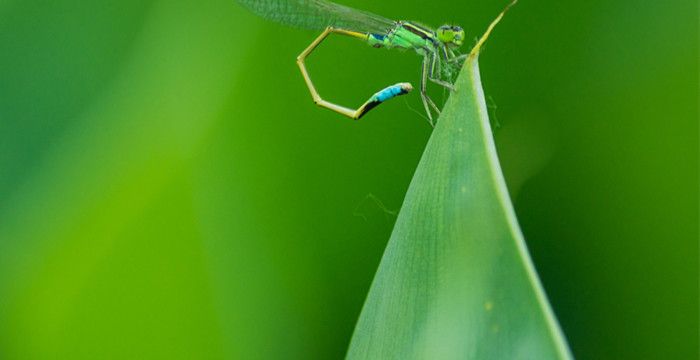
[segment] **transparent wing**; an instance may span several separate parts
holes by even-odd
[[[395,22],[373,14],[323,0],[236,0],[242,5],[261,17],[292,27],[320,30],[330,26],[361,32],[386,33],[395,26]]]

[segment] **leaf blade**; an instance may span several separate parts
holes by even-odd
[[[348,359],[402,358],[535,359],[569,359],[571,355],[534,270],[507,191],[495,150],[478,68],[478,51],[502,13],[492,24],[469,56],[455,84],[457,92],[451,96],[426,147],[411,184],[354,333],[347,355]]]

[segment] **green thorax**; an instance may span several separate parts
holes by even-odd
[[[427,50],[435,49],[438,45],[439,41],[436,36],[434,30],[428,28],[411,22],[398,22],[395,28],[390,31],[386,34],[379,34],[369,33],[367,40],[369,45],[377,48],[386,47],[384,48],[415,49],[417,52],[422,53]]]

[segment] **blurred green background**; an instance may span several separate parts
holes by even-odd
[[[342,358],[371,281],[407,187],[431,130],[422,116],[417,94],[387,103],[357,123],[313,106],[293,59],[318,34],[284,27],[256,18],[231,1],[77,1],[4,0],[0,2],[0,359],[152,358]],[[575,356],[581,359],[697,359],[698,339],[698,1],[590,1],[522,0],[500,24],[481,57],[482,78],[497,128],[495,136],[505,176],[536,267]],[[375,50],[350,39],[330,39],[308,62],[322,95],[353,107],[387,83],[419,80],[419,58],[413,54]],[[414,19],[436,26],[446,21],[461,24],[472,39],[480,35],[505,1],[345,0],[345,4],[398,19]]]

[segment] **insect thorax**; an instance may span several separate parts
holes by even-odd
[[[367,41],[369,45],[378,48],[387,48],[414,49],[419,52],[430,49],[434,49],[438,41],[434,31],[428,28],[409,22],[398,22],[395,28],[390,31],[386,34],[369,33]]]

